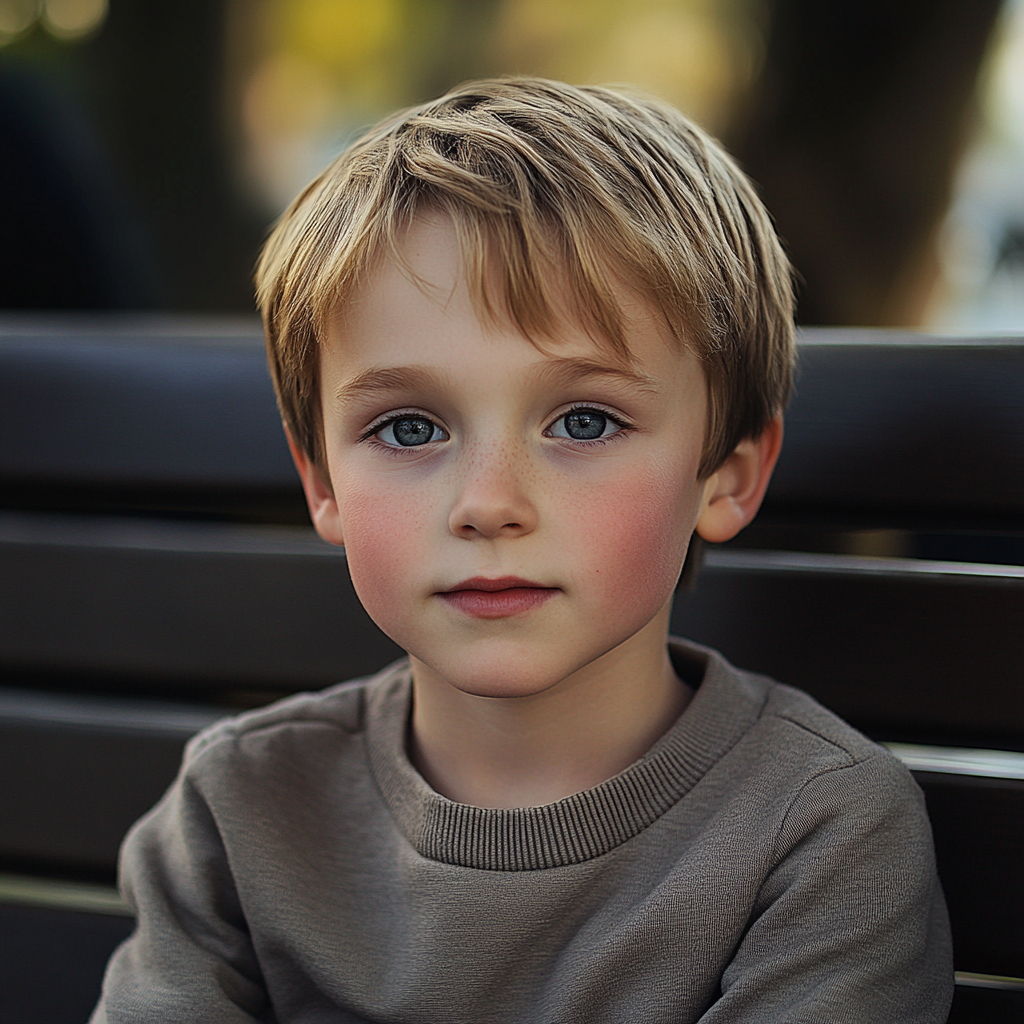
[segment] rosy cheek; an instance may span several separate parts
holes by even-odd
[[[574,519],[581,582],[585,579],[601,612],[611,616],[647,618],[655,613],[670,596],[678,578],[694,513],[692,501],[684,478],[676,473],[660,475],[638,472],[600,489],[587,500],[577,503]]]
[[[346,492],[342,507],[343,528],[347,560],[356,592],[369,615],[386,632],[391,633],[390,624],[406,611],[411,580],[419,567],[425,567],[429,557],[425,537],[429,517],[425,507],[406,492],[400,490],[374,489],[368,492]]]

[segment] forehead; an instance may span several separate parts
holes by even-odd
[[[505,363],[539,364],[572,360],[602,365],[620,374],[671,376],[685,367],[702,374],[693,353],[676,339],[660,311],[636,291],[621,283],[614,294],[623,315],[628,351],[625,355],[574,316],[572,296],[564,284],[551,289],[557,303],[542,337],[526,337],[509,312],[500,310],[487,317],[466,273],[466,259],[454,224],[442,214],[419,215],[397,243],[397,257],[382,256],[329,322],[322,366],[326,377],[350,376],[366,367],[449,362],[461,372],[470,373],[473,368],[465,363],[468,350],[480,354],[473,362],[482,373],[503,361],[492,358],[498,348]],[[493,295],[500,293],[502,267],[493,260],[482,270],[494,279]]]

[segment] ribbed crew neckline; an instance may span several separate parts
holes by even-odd
[[[546,869],[580,863],[605,854],[640,833],[677,803],[740,738],[759,717],[767,692],[763,683],[737,671],[714,651],[675,639],[669,644],[673,658],[703,672],[694,696],[678,720],[643,757],[606,782],[548,805],[509,809],[488,809],[455,802],[434,791],[410,763],[405,746],[411,699],[411,674],[407,661],[388,670],[368,685],[367,743],[373,775],[400,830],[420,855],[432,860],[480,870],[515,871]]]

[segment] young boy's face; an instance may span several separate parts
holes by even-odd
[[[633,361],[628,367],[568,319],[542,352],[509,323],[487,328],[477,317],[461,269],[453,227],[441,217],[419,218],[404,241],[404,255],[429,287],[427,295],[390,260],[380,266],[333,323],[320,362],[325,444],[332,493],[313,516],[324,537],[345,546],[356,591],[373,620],[418,662],[464,692],[487,696],[526,696],[551,688],[642,631],[661,645],[672,595],[705,493],[697,477],[706,420],[705,380],[698,360],[672,337],[666,324],[645,301],[623,288],[620,294]]]

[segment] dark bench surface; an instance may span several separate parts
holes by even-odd
[[[899,523],[1020,529],[1024,520],[1024,343],[1021,339],[947,338],[881,331],[822,329],[804,332],[800,346],[800,369],[794,397],[788,412],[786,443],[762,513],[768,519],[815,517],[892,526]]]
[[[96,315],[47,321],[0,319],[0,478],[6,480],[60,480],[115,484],[294,486],[295,476],[281,430],[267,371],[259,321],[230,319],[184,320]]]
[[[81,314],[67,317],[0,316],[0,503],[6,507],[218,516],[230,519],[308,523],[298,481],[286,446],[266,366],[260,325],[256,319]]]

